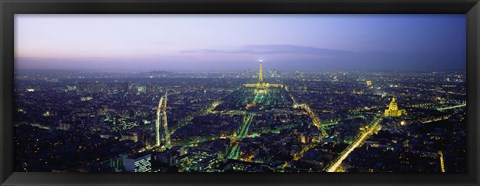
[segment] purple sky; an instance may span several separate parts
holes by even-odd
[[[436,15],[39,15],[17,14],[15,18],[15,65],[17,69],[58,69],[144,71],[154,71],[158,70],[191,72],[196,71],[238,71],[257,68],[259,59],[264,59],[265,69],[294,70],[416,70],[434,71],[455,70],[465,71],[466,59],[466,19],[464,14]]]

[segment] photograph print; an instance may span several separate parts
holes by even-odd
[[[42,14],[15,14],[14,130],[15,172],[114,172],[189,173],[193,172],[238,173],[313,173],[341,172],[345,174],[358,172],[429,173],[465,173],[467,168],[466,75],[466,17],[462,14],[309,14],[263,15],[257,14],[233,15],[196,15],[152,14],[148,15]]]

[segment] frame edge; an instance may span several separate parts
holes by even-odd
[[[480,153],[479,142],[480,138],[478,136],[479,128],[476,124],[478,123],[480,113],[478,96],[480,92],[479,82],[480,76],[479,54],[480,38],[479,28],[480,6],[478,2],[466,13],[467,17],[467,30],[473,30],[476,32],[467,32],[467,61],[474,61],[474,64],[467,63],[468,79],[470,79],[467,90],[473,92],[473,94],[469,94],[468,99],[470,102],[467,109],[477,111],[470,122],[475,124],[473,130],[469,130],[469,135],[468,139],[477,142],[473,148],[477,156],[474,157],[475,164],[474,171],[476,177],[474,185],[479,185],[478,181],[480,170],[477,157]],[[12,93],[4,89],[0,89],[0,120],[2,123],[0,126],[0,150],[0,184],[4,186],[5,181],[13,174],[13,162],[10,160],[13,159],[13,145],[12,141],[13,137],[13,130],[8,126],[4,126],[5,123],[9,123],[13,119],[9,110],[13,105],[13,99],[9,100],[5,98],[13,98]],[[11,63],[15,60],[9,55],[13,55],[13,45],[5,40],[0,40],[1,47],[0,54],[2,61],[0,65],[0,87],[13,87],[13,81],[7,83],[13,74],[13,65],[5,63]],[[13,30],[9,31],[4,31],[3,29],[13,25],[13,13],[11,7],[7,1],[0,0],[0,34],[3,38],[13,36]],[[469,142],[467,146],[471,147],[474,145]],[[9,146],[5,146],[2,144],[9,144]],[[253,184],[245,184],[248,185],[255,185]],[[10,50],[12,54],[9,54]],[[238,183],[233,185],[239,185]]]
[[[469,173],[476,177],[475,178],[476,185],[479,185],[480,169],[478,158],[480,151],[479,143],[480,139],[478,135],[480,133],[478,125],[479,121],[480,109],[479,110],[480,104],[479,100],[480,90],[480,86],[479,82],[480,78],[480,61],[479,57],[480,49],[480,2],[478,2],[466,13],[467,31],[467,78],[469,81],[467,85],[467,92],[470,92],[467,96],[468,103],[468,110],[475,111],[477,113],[471,113],[470,116],[474,116],[469,118],[471,125],[468,131],[468,136],[467,138],[469,142],[467,150],[470,149],[472,150],[468,151],[470,164],[474,164],[476,168],[469,168]]]
[[[13,122],[13,115],[12,111],[13,103],[13,91],[9,88],[1,88],[2,87],[13,87],[13,67],[13,62],[14,48],[11,47],[14,45],[13,38],[14,29],[4,30],[9,27],[13,28],[14,24],[13,15],[13,4],[0,0],[0,34],[2,38],[0,41],[0,55],[1,59],[0,68],[0,139],[0,183],[3,185],[13,172],[13,160],[12,162],[14,152],[13,149],[13,126],[5,125]],[[2,39],[11,37],[13,39]]]

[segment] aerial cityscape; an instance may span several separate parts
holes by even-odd
[[[82,17],[17,17],[18,33],[15,67],[15,171],[28,172],[145,172],[164,173],[187,172],[350,172],[459,173],[466,172],[466,107],[465,30],[450,30],[452,25],[465,23],[464,17],[423,15],[400,17],[393,16],[385,20],[367,16],[358,18],[344,17],[261,17],[257,19],[230,17],[223,19],[202,19],[201,25],[217,25],[214,30],[200,28],[193,32],[189,31],[185,39],[174,37],[146,43],[141,37],[109,47],[103,44],[82,46],[83,42],[99,42],[107,37],[126,39],[121,33],[132,31],[114,24],[135,24],[148,18],[143,17],[116,23],[117,17],[86,18]],[[322,24],[322,30],[340,27],[337,20],[328,23],[328,19],[341,19],[352,23],[368,22],[367,26],[338,35],[338,42],[327,43],[309,43],[316,34],[299,32],[319,27],[293,22],[289,19]],[[376,25],[386,26],[380,33],[393,33],[397,28],[387,26],[393,19],[402,27],[409,28],[393,35],[400,37],[390,41],[391,36],[368,35],[363,37],[377,47],[358,45],[353,41],[363,29],[373,31]],[[80,27],[91,27],[96,24],[100,25],[97,31],[73,38],[66,25],[60,26],[63,21],[75,22]],[[243,35],[242,41],[207,38],[208,44],[197,44],[209,36],[223,37],[224,31]],[[273,32],[270,36],[262,34],[283,20],[290,20],[280,27],[293,30]],[[197,24],[197,18],[177,17],[179,26]],[[152,45],[159,45],[161,56],[144,53]],[[242,31],[229,25],[233,20],[245,24]],[[168,35],[164,26],[154,34]],[[26,27],[39,29],[35,32],[21,30]],[[258,40],[256,45],[248,45],[249,40]],[[291,42],[280,33],[288,32]],[[342,37],[350,37],[343,46]],[[268,39],[274,40],[281,44],[271,44]],[[149,21],[163,20],[161,16]],[[324,41],[337,34],[331,33]],[[143,26],[152,29],[152,23]],[[108,29],[112,34],[102,35]],[[67,29],[55,33],[54,29]]]

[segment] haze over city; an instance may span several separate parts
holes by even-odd
[[[127,72],[157,71],[190,72],[239,71],[257,68],[259,58],[263,59],[267,69],[273,69],[287,71],[370,70],[426,71],[464,71],[466,58],[465,15],[31,15],[30,15],[15,15],[15,65],[17,69],[96,70],[109,70]]]
[[[467,112],[465,16],[461,15],[16,15],[15,49],[14,116],[15,171],[20,172],[129,172],[142,173],[235,172],[278,173],[326,172],[463,173],[467,171]]]

